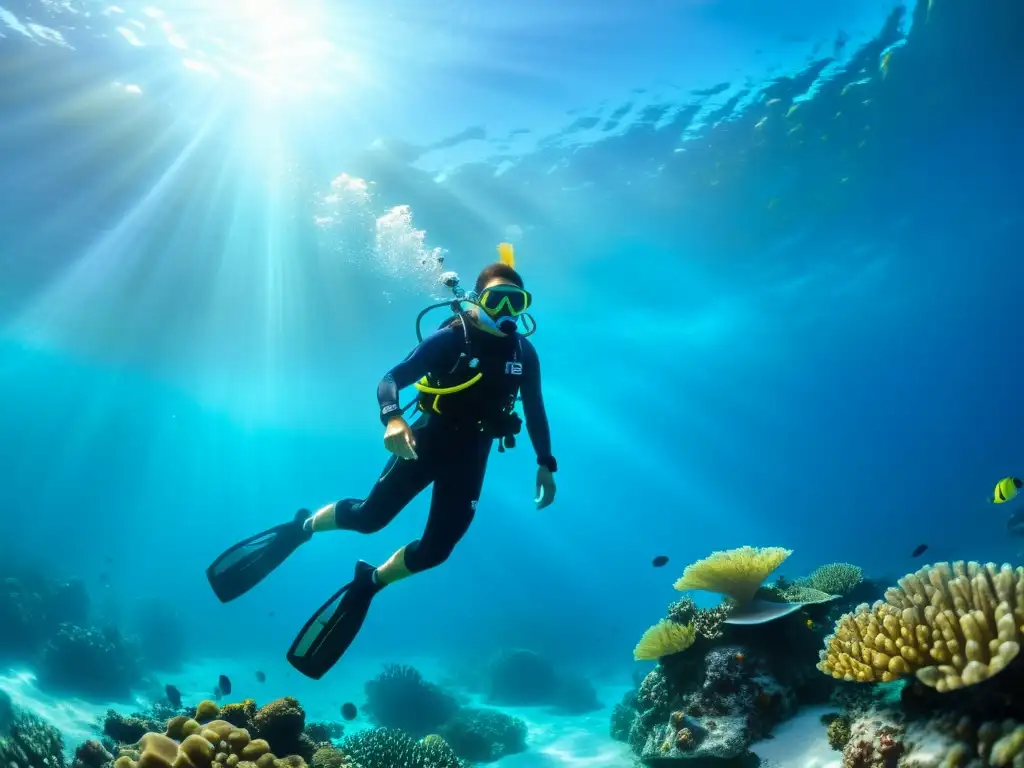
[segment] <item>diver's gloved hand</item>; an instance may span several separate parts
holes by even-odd
[[[546,466],[538,466],[536,478],[536,494],[535,501],[538,510],[545,508],[555,501],[556,486],[552,472]]]
[[[414,460],[418,458],[415,449],[415,437],[410,426],[403,417],[398,416],[389,420],[386,429],[384,439],[385,448],[391,453],[403,459]]]

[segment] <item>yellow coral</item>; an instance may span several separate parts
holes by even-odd
[[[215,719],[220,715],[219,707],[214,701],[208,700],[202,700],[197,707],[194,719],[200,723],[204,723]]]
[[[140,741],[138,755],[123,755],[115,761],[116,768],[306,768],[302,757],[294,756],[278,759],[270,750],[270,745],[262,739],[251,739],[249,733],[224,720],[214,720],[202,726],[201,732],[186,735],[179,745],[170,735],[171,730],[181,735],[182,726],[196,721],[175,718],[168,722],[168,734],[146,733]]]
[[[651,627],[644,633],[634,651],[634,659],[639,660],[654,660],[686,650],[693,644],[696,634],[693,624],[683,625],[667,620],[662,620],[657,624]]]
[[[886,590],[885,599],[870,606],[862,603],[853,613],[842,615],[820,654],[818,669],[839,679],[864,682],[893,680],[914,673],[922,683],[943,692],[973,685],[1000,672],[1019,653],[1024,631],[1024,567],[959,562],[930,565],[899,580],[899,587]]]
[[[777,547],[758,548],[747,546],[737,549],[715,552],[708,557],[688,566],[679,580],[673,585],[677,591],[704,590],[728,596],[741,606],[751,602],[762,583],[793,551]]]

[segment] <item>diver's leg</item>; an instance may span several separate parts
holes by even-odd
[[[484,478],[492,440],[474,437],[461,445],[451,447],[448,461],[438,462],[427,523],[422,537],[395,552],[387,562],[377,568],[374,578],[376,583],[382,586],[392,583],[415,573],[435,567],[447,560],[456,545],[466,533],[474,517]]]
[[[345,530],[363,533],[374,533],[386,527],[408,503],[423,490],[433,479],[432,465],[425,453],[429,446],[422,446],[419,459],[409,460],[392,456],[365,500],[345,499],[324,506],[313,515],[305,526],[314,533],[331,530]]]

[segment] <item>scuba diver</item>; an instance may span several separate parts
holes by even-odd
[[[341,658],[359,632],[373,598],[385,586],[445,562],[473,521],[492,445],[497,440],[499,452],[512,447],[523,423],[513,407],[521,399],[529,436],[537,456],[536,507],[545,508],[555,499],[557,462],[551,452],[549,428],[542,397],[538,355],[528,338],[537,328],[527,311],[533,301],[514,265],[512,245],[499,244],[500,260],[481,270],[472,293],[461,290],[457,274],[449,271],[440,277],[456,298],[426,308],[417,319],[418,347],[383,376],[376,390],[386,448],[392,455],[365,499],[346,498],[322,507],[314,513],[301,508],[291,520],[243,540],[223,553],[206,570],[215,595],[223,602],[231,601],[254,587],[316,533],[338,530],[372,533],[383,529],[427,486],[433,484],[428,518],[422,536],[396,551],[385,563],[376,567],[359,559],[352,579],[319,608],[301,630],[288,652],[288,661],[302,674],[318,680]],[[455,313],[424,340],[419,325],[426,312],[446,305]],[[399,404],[399,391],[411,385],[420,391],[415,401],[404,407]],[[410,424],[403,415],[413,404],[419,416]],[[519,332],[520,319],[526,332]]]

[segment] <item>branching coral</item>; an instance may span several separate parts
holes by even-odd
[[[692,598],[684,597],[669,606],[668,613],[668,619],[678,624],[692,624],[698,635],[710,640],[720,638],[722,634],[721,626],[728,617],[732,606],[726,602],[709,609],[698,608]]]
[[[943,692],[975,684],[1000,672],[1019,653],[1024,623],[1024,568],[958,562],[930,565],[899,580],[899,587],[887,590],[884,601],[870,606],[863,604],[852,613],[841,616],[820,657],[818,668],[833,677],[850,681],[890,681],[912,673],[924,684]]]
[[[18,766],[22,768],[33,768],[37,766],[45,766],[49,768],[64,768],[64,746],[62,737],[57,730],[33,715],[25,713],[15,714],[12,708],[11,719],[0,728],[0,766]]]
[[[765,579],[791,554],[791,550],[776,547],[760,548],[747,546],[737,549],[715,552],[710,556],[687,567],[682,576],[673,586],[677,591],[703,590],[726,595],[741,606],[751,602]]]
[[[671,621],[663,619],[644,633],[634,650],[634,659],[639,660],[655,660],[687,650],[695,640],[696,634],[693,624],[681,625]]]
[[[852,564],[839,562],[825,565],[818,568],[808,576],[796,580],[796,585],[807,587],[832,595],[845,596],[851,593],[863,580],[863,572],[861,568]]]
[[[358,766],[372,766],[372,768],[463,768],[463,764],[442,738],[429,736],[422,741],[417,741],[397,729],[378,728],[367,730],[346,738],[343,742],[340,751],[351,758]]]

